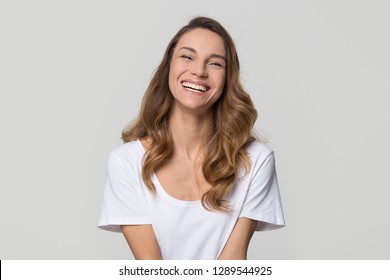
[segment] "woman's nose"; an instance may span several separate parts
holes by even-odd
[[[192,74],[196,75],[200,77],[207,77],[208,75],[206,64],[198,62],[194,63],[193,64],[191,70]]]

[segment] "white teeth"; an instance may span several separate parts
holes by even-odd
[[[184,82],[182,83],[183,87],[194,90],[202,92],[205,92],[207,89],[207,87],[200,85],[193,84],[188,82]]]

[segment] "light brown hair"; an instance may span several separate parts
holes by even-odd
[[[226,81],[222,95],[213,106],[214,118],[213,134],[205,148],[205,155],[202,165],[202,170],[205,178],[212,187],[202,196],[202,205],[209,210],[226,211],[230,209],[226,199],[232,189],[240,171],[245,170],[245,175],[249,170],[250,162],[244,146],[255,139],[252,129],[257,118],[257,112],[250,97],[241,85],[239,60],[233,40],[223,26],[213,19],[202,17],[196,17],[185,26],[179,30],[169,43],[162,60],[157,68],[145,93],[138,118],[133,122],[126,126],[122,132],[122,138],[125,143],[146,137],[152,141],[144,159],[142,170],[142,178],[148,189],[155,192],[155,187],[151,179],[153,172],[163,165],[171,156],[173,151],[173,140],[168,124],[168,120],[173,100],[169,87],[168,78],[173,51],[182,35],[196,28],[206,29],[216,33],[223,39],[226,52]]]

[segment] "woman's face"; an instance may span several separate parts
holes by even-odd
[[[175,100],[174,106],[197,113],[205,113],[218,99],[221,95],[224,89],[226,72],[226,53],[223,40],[219,35],[206,29],[194,29],[184,34],[179,40],[174,50],[170,65],[169,80],[169,88]]]

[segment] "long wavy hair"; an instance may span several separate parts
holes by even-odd
[[[139,115],[137,119],[126,126],[122,132],[122,138],[125,143],[139,139],[147,138],[150,143],[143,162],[142,171],[142,179],[149,190],[155,193],[155,187],[151,178],[153,173],[166,162],[172,156],[174,143],[168,124],[168,120],[173,101],[168,82],[168,78],[173,51],[182,35],[194,29],[206,29],[216,33],[223,39],[226,52],[226,78],[223,93],[213,106],[214,125],[212,134],[205,148],[202,166],[203,175],[211,187],[202,197],[202,205],[208,210],[225,212],[230,210],[227,198],[240,174],[247,174],[250,167],[250,161],[245,149],[246,145],[255,139],[253,127],[257,117],[257,112],[250,97],[244,89],[240,79],[240,65],[236,49],[232,38],[222,25],[213,19],[202,17],[196,17],[178,31],[169,43],[161,62],[155,71],[150,83],[144,95]]]

